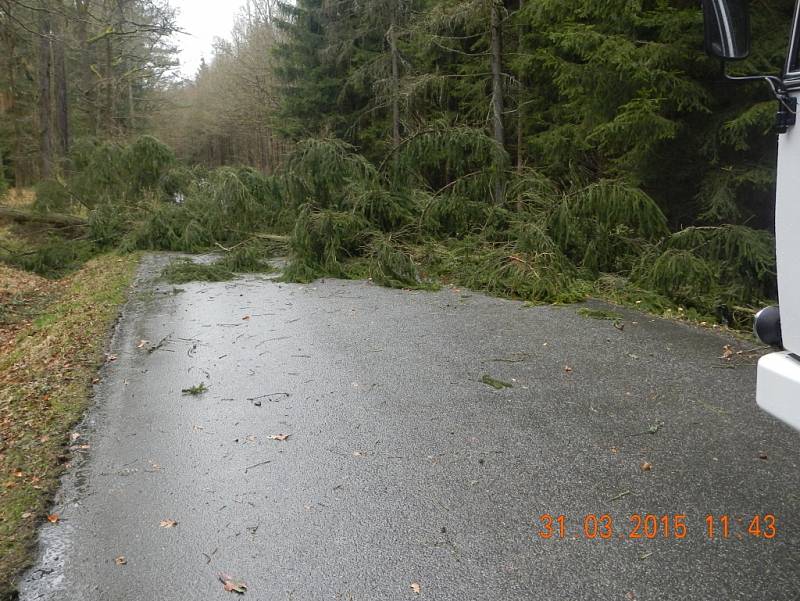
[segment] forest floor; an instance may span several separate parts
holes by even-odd
[[[392,290],[366,282],[327,280],[306,285],[281,283],[262,277],[169,285],[159,278],[169,256],[147,255],[97,383],[94,406],[73,435],[77,453],[52,510],[58,518],[41,526],[39,561],[21,582],[21,600],[153,599],[225,599],[243,583],[255,599],[543,599],[701,600],[765,598],[796,601],[800,540],[800,461],[796,433],[759,411],[755,403],[755,359],[748,344],[721,333],[596,302],[580,307],[529,306],[450,287],[434,292]],[[728,537],[709,533],[705,516],[731,515]],[[565,515],[563,536],[556,518]]]
[[[48,519],[58,519],[49,513],[51,501],[70,453],[85,452],[85,445],[70,434],[72,428],[83,415],[89,402],[91,383],[101,362],[110,326],[124,300],[138,260],[137,256],[106,255],[92,260],[76,273],[59,280],[50,280],[0,265],[0,600],[11,594],[15,577],[30,561],[38,524]]]

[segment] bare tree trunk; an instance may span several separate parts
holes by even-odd
[[[504,147],[505,143],[505,131],[503,121],[504,103],[502,73],[502,30],[500,10],[502,6],[495,0],[491,0],[491,61],[492,83],[492,103],[494,138],[497,143]],[[505,189],[504,174],[498,174],[495,190],[495,203],[500,204],[504,203]]]
[[[40,136],[41,168],[40,176],[45,179],[51,177],[53,172],[52,126],[51,85],[51,31],[50,16],[45,4],[44,10],[40,14],[40,33],[38,53],[39,70],[38,77],[39,130]]]
[[[520,84],[518,95],[517,110],[517,171],[520,175],[524,169],[525,164],[524,147],[523,122],[524,107],[522,100],[522,83],[524,74],[519,72],[518,77]],[[522,47],[522,25],[518,29],[518,48]],[[519,5],[519,10],[523,10],[524,0],[520,0]]]
[[[77,80],[82,102],[78,103],[78,108],[84,114],[92,135],[97,136],[98,116],[97,76],[92,70],[92,57],[97,55],[95,47],[88,42],[89,0],[75,0],[76,14],[75,26],[78,44],[80,49],[79,66],[79,72]]]
[[[128,62],[126,54],[123,50],[120,54],[120,70],[125,76],[126,81],[122,81],[126,95],[124,103],[127,109],[127,119],[121,121],[120,126],[124,123],[128,132],[132,132],[134,128],[135,112],[132,75],[129,74]],[[124,30],[126,1],[122,0],[117,0],[117,5],[116,16],[119,30]]]
[[[80,226],[87,225],[87,221],[83,218],[57,213],[48,213],[44,214],[37,212],[6,207],[0,207],[0,217],[12,220],[19,223],[38,223],[62,226]]]
[[[21,187],[27,182],[26,174],[23,168],[22,129],[22,120],[17,113],[17,96],[19,92],[17,88],[16,77],[17,66],[16,41],[13,35],[9,31],[8,42],[8,74],[10,105],[8,108],[8,114],[13,122],[14,139],[12,153],[12,158],[14,169],[14,186]]]
[[[128,98],[128,127],[130,132],[135,131],[135,123],[136,119],[135,104],[133,88],[133,81],[129,79],[127,86]]]
[[[105,96],[104,117],[106,133],[111,134],[114,130],[114,87],[113,52],[111,36],[106,36],[105,41]]]
[[[392,97],[391,101],[392,109],[393,141],[393,145],[395,148],[399,147],[401,142],[400,123],[399,90],[400,90],[399,77],[399,54],[397,46],[396,17],[396,12],[393,12],[392,19],[392,23],[389,30],[389,37],[391,52],[392,74]]]
[[[59,22],[59,27],[54,31],[53,44],[53,54],[56,100],[56,122],[60,154],[64,156],[68,153],[70,145],[68,96],[68,84],[66,67],[64,38],[66,27],[61,27]]]

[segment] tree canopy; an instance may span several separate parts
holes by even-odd
[[[775,166],[774,104],[765,85],[725,82],[717,62],[703,54],[701,9],[695,0],[389,0],[246,0],[230,38],[217,41],[213,57],[190,80],[173,77],[175,14],[163,0],[38,0],[37,6],[1,0],[4,51],[0,110],[7,116],[0,131],[5,180],[20,185],[44,178],[42,198],[77,200],[93,208],[110,195],[108,185],[82,172],[81,156],[108,165],[129,155],[124,146],[141,133],[152,133],[175,151],[159,181],[115,183],[127,198],[192,193],[206,215],[177,217],[176,208],[162,209],[177,219],[169,247],[194,248],[188,241],[221,242],[207,229],[221,197],[208,186],[235,192],[247,224],[292,229],[295,276],[380,273],[395,284],[445,273],[482,288],[535,300],[571,299],[599,293],[623,299],[647,290],[725,320],[736,320],[775,292],[774,250],[771,239]],[[740,74],[781,72],[794,2],[766,0],[753,7],[754,52],[735,68]],[[257,219],[251,200],[278,213]],[[234,166],[238,170],[209,173],[203,169]]]

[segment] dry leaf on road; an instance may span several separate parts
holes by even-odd
[[[124,556],[120,556],[114,559],[117,566],[123,566],[127,564],[127,560]]]
[[[172,528],[177,526],[178,522],[174,520],[162,520],[159,524],[161,528]]]
[[[137,346],[138,349],[141,349],[146,347],[149,343],[149,341],[147,340],[142,339]]]
[[[272,435],[268,437],[272,440],[279,441],[287,441],[290,435],[286,434],[278,434],[276,435]]]
[[[421,586],[418,582],[414,582],[412,583],[411,583],[410,587],[415,594],[421,594]]]
[[[239,594],[243,594],[247,591],[247,587],[245,583],[237,582],[229,575],[222,573],[218,575],[219,580],[223,583],[224,589],[227,592],[234,592]]]
[[[61,517],[57,514],[51,514],[47,516],[47,520],[51,523],[55,524],[59,522]]]
[[[642,471],[651,471],[653,467],[653,464],[649,462],[643,462],[640,467]]]

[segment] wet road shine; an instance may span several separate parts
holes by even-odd
[[[579,316],[575,307],[532,307],[449,288],[436,293],[388,290],[363,282],[329,281],[297,286],[255,277],[221,284],[188,284],[178,290],[155,279],[167,257],[147,256],[111,345],[117,360],[104,367],[94,406],[78,433],[91,450],[74,462],[56,502],[61,523],[42,527],[40,558],[21,583],[22,601],[231,600],[217,575],[225,573],[248,586],[245,598],[257,600],[612,600],[746,600],[797,601],[800,589],[800,436],[756,409],[753,361],[737,360],[735,369],[718,359],[730,339],[694,327],[624,311],[624,327]],[[720,516],[730,516],[727,539],[722,536]],[[496,388],[481,381],[486,376],[512,387]],[[775,536],[768,538],[768,515],[775,516]],[[758,515],[761,536],[747,532]],[[195,396],[182,391],[201,385],[208,390]]]

